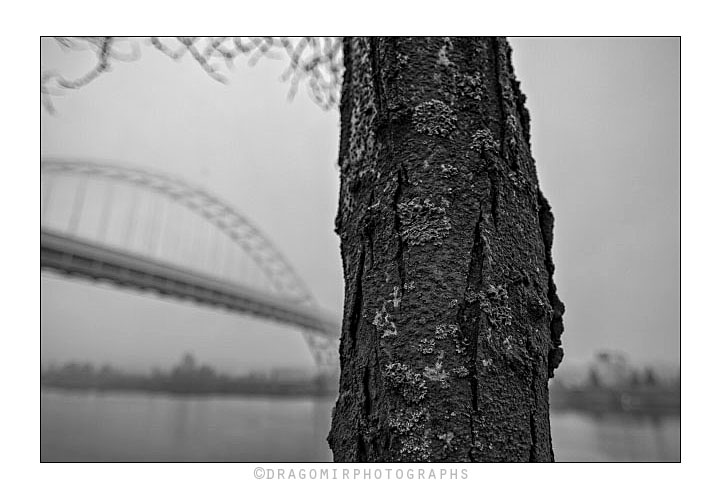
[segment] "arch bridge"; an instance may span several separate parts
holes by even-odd
[[[226,309],[241,314],[254,316],[299,328],[320,373],[333,372],[337,367],[337,342],[340,330],[339,321],[319,308],[309,289],[282,254],[250,220],[230,205],[204,190],[173,176],[149,170],[81,160],[44,159],[41,163],[41,268],[96,281],[100,280],[136,290],[152,290],[159,294]]]

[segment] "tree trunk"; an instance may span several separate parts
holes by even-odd
[[[344,45],[345,74],[342,92],[340,156],[341,191],[336,230],[340,236],[345,280],[345,303],[340,352],[341,369],[340,388],[328,440],[337,461],[552,461],[547,382],[562,357],[560,342],[564,307],[556,295],[550,250],[554,217],[540,191],[529,143],[529,117],[511,65],[509,45],[501,38],[345,38]]]

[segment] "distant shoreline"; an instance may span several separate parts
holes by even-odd
[[[120,388],[114,389],[90,387],[66,387],[54,385],[41,384],[41,392],[49,392],[83,394],[142,395],[151,396],[155,396],[153,395],[199,399],[208,399],[215,398],[228,399],[240,396],[244,398],[249,398],[298,399],[333,400],[337,398],[337,392],[333,393],[274,393],[252,392],[243,393],[239,392],[200,392],[149,390],[141,388]]]
[[[615,388],[603,387],[590,387],[569,389],[560,387],[550,388],[550,403],[551,407],[559,410],[566,409],[580,410],[592,413],[606,413],[610,412],[628,414],[661,415],[680,414],[681,402],[679,389],[658,386],[654,387],[619,387]]]
[[[150,374],[129,373],[106,365],[97,368],[90,363],[72,362],[59,366],[51,366],[41,371],[41,388],[80,392],[109,393],[160,394],[177,397],[229,397],[233,396],[286,399],[327,399],[338,398],[338,373],[288,373],[278,372],[265,375],[251,374],[240,376],[220,373],[210,366],[197,363],[192,355],[187,353],[178,364],[166,371],[155,370]],[[559,380],[549,386],[549,404],[555,411],[574,410],[592,414],[648,415],[653,416],[679,414],[681,404],[679,380],[660,381],[650,369],[643,374],[634,371],[628,376],[604,377],[592,368],[583,385],[565,385]],[[622,374],[623,370],[619,368],[608,373]]]
[[[131,391],[136,392],[198,395],[205,394],[220,395],[225,394],[258,395],[319,397],[337,394],[337,377],[329,374],[313,374],[302,376],[271,376],[255,375],[235,376],[218,372],[210,366],[198,364],[191,354],[186,354],[179,363],[167,371],[155,370],[150,374],[129,373],[106,365],[98,368],[89,363],[70,362],[58,367],[49,367],[41,372],[41,386],[70,390],[117,391]]]
[[[176,389],[165,387],[138,387],[124,386],[120,387],[87,385],[70,385],[41,382],[41,389],[60,390],[70,392],[122,393],[163,394],[178,396],[248,396],[288,398],[326,398],[337,397],[337,391],[307,388],[292,391],[280,388],[276,389],[268,388],[255,388],[247,390],[230,390],[214,389],[200,390]]]
[[[607,389],[593,390],[584,389],[566,390],[550,390],[550,409],[559,413],[568,411],[595,414],[616,414],[642,416],[680,416],[680,400],[678,391],[658,390],[650,392]],[[123,387],[113,387],[75,386],[41,383],[41,391],[93,394],[131,394],[151,396],[157,395],[178,398],[208,399],[215,398],[230,399],[234,397],[253,398],[292,399],[333,400],[337,398],[337,391],[310,391],[297,392],[262,390],[237,391],[192,390],[176,390]]]

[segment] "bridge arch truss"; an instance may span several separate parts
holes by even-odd
[[[86,179],[103,179],[111,184],[119,183],[150,191],[184,207],[194,213],[213,226],[243,250],[272,285],[274,293],[290,303],[317,309],[317,304],[309,289],[288,261],[258,227],[232,206],[212,194],[177,177],[151,170],[93,161],[68,159],[46,158],[41,161],[41,180],[44,190],[41,206],[41,235],[46,229],[45,222],[52,202],[53,190],[56,180],[63,177],[78,177],[78,187],[75,191],[68,226],[63,231],[72,237],[82,215]],[[337,362],[337,340],[339,329],[333,334],[315,329],[301,328],[301,332],[317,367],[321,372],[333,370]],[[111,207],[106,206],[100,211],[104,214],[110,213]],[[112,204],[112,197],[108,196],[103,203]]]

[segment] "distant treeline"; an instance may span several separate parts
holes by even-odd
[[[680,412],[680,376],[669,379],[661,380],[651,368],[641,370],[622,365],[612,366],[591,367],[584,382],[580,384],[566,385],[562,379],[555,380],[550,390],[551,408],[558,410],[567,409],[591,412],[619,412],[645,414],[671,414]]]
[[[149,375],[127,373],[108,365],[97,368],[90,363],[71,362],[58,367],[48,367],[41,372],[42,386],[69,389],[111,391],[137,391],[185,394],[223,394],[297,396],[326,396],[336,394],[338,385],[336,376],[320,377],[275,376],[261,375],[232,376],[218,372],[210,366],[197,364],[192,355],[188,354],[179,363],[168,371],[155,370]],[[597,413],[624,412],[651,414],[679,412],[680,404],[679,378],[671,381],[660,381],[650,369],[643,373],[632,371],[612,377],[601,377],[595,369],[591,367],[583,384],[567,386],[561,379],[555,380],[550,389],[551,407],[556,410],[577,410]]]
[[[337,391],[337,381],[331,378],[316,377],[308,379],[286,379],[253,375],[241,376],[232,376],[219,373],[209,366],[198,366],[191,355],[186,355],[180,363],[169,371],[155,370],[149,375],[127,373],[108,365],[98,368],[89,363],[67,363],[62,366],[45,368],[41,373],[41,382],[42,386],[70,389],[90,389],[108,391],[137,391],[191,394],[251,394],[301,396],[315,396],[330,395]]]
[[[680,389],[676,387],[658,385],[654,386],[598,387],[567,388],[560,385],[554,385],[550,391],[551,408],[557,410],[577,410],[596,413],[618,412],[644,414],[676,414],[680,412]]]

